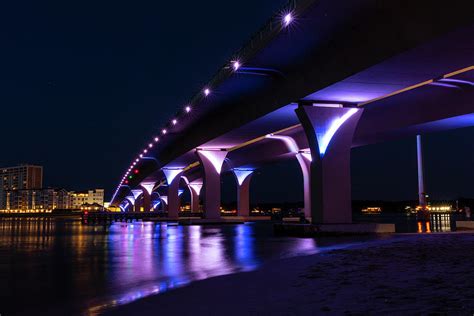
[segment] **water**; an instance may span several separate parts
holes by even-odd
[[[131,224],[120,223],[104,226],[83,225],[79,221],[52,219],[0,219],[0,315],[56,315],[95,314],[115,306],[128,303],[146,296],[160,293],[176,287],[183,286],[190,282],[214,276],[255,269],[264,263],[284,257],[313,254],[323,250],[378,237],[338,238],[302,238],[274,237],[270,224],[251,224],[214,227],[188,226],[169,226],[161,224],[135,222]]]
[[[414,214],[409,215],[407,214],[382,213],[380,214],[372,214],[368,215],[362,214],[356,215],[353,220],[356,222],[394,223],[397,234],[398,233],[427,232],[450,232],[456,230],[456,220],[464,220],[461,214],[452,214],[434,213],[430,215],[429,227],[424,223],[419,223]]]

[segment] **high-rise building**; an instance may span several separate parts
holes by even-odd
[[[6,191],[17,190],[23,190],[38,189],[42,188],[43,184],[43,166],[27,165],[20,165],[20,166],[0,168],[0,205],[6,205],[6,201],[3,199],[7,196]]]
[[[21,166],[12,167],[0,168],[0,190],[12,190],[33,189],[37,189],[42,188],[43,166],[27,165],[19,165]]]

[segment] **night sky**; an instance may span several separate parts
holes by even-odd
[[[236,2],[209,1],[153,1],[147,2],[89,1],[3,1],[0,5],[0,102],[2,122],[0,126],[1,139],[0,166],[30,163],[44,165],[45,185],[73,190],[100,187],[104,187],[110,195],[134,155],[165,121],[188,101],[213,75],[286,1],[282,0],[241,0]],[[416,146],[414,138],[353,149],[353,191],[355,199],[413,199],[417,198],[416,167]],[[427,135],[425,145],[427,188],[433,198],[444,199],[466,196],[474,197],[474,143],[474,128]],[[288,201],[302,199],[302,182],[297,163],[294,161],[262,169],[252,180],[252,201]],[[226,201],[234,199],[233,180],[226,176],[224,180],[223,197]]]

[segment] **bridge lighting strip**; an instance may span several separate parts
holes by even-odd
[[[361,103],[358,104],[358,106],[362,106],[390,97],[397,95],[401,93],[409,91],[435,82],[438,79],[431,79],[426,81],[404,88],[383,96],[375,98],[371,100]],[[442,78],[449,78],[453,76],[473,70],[474,70],[474,65],[443,75]]]
[[[443,76],[443,78],[449,78],[459,74],[464,73],[469,71],[474,70],[474,65],[455,71],[450,73]]]
[[[375,98],[365,102],[361,103],[358,104],[359,107],[375,102],[380,100],[394,96],[423,86],[427,85],[434,82],[434,81],[435,80],[432,79],[425,81],[399,90],[398,90],[383,96]]]

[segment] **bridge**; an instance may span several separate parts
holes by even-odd
[[[304,213],[314,224],[352,223],[350,164],[351,148],[413,136],[474,125],[474,11],[472,1],[453,0],[442,4],[424,0],[379,1],[371,0],[300,0],[291,2],[279,12],[240,49],[195,96],[176,113],[157,135],[153,135],[126,169],[110,203],[127,212],[148,211],[159,208],[168,212],[168,218],[178,218],[181,191],[190,190],[192,211],[198,211],[201,196],[204,219],[220,219],[221,175],[228,172],[235,175],[239,216],[248,216],[252,174],[262,166],[289,159],[297,159],[303,176],[304,188]]]

